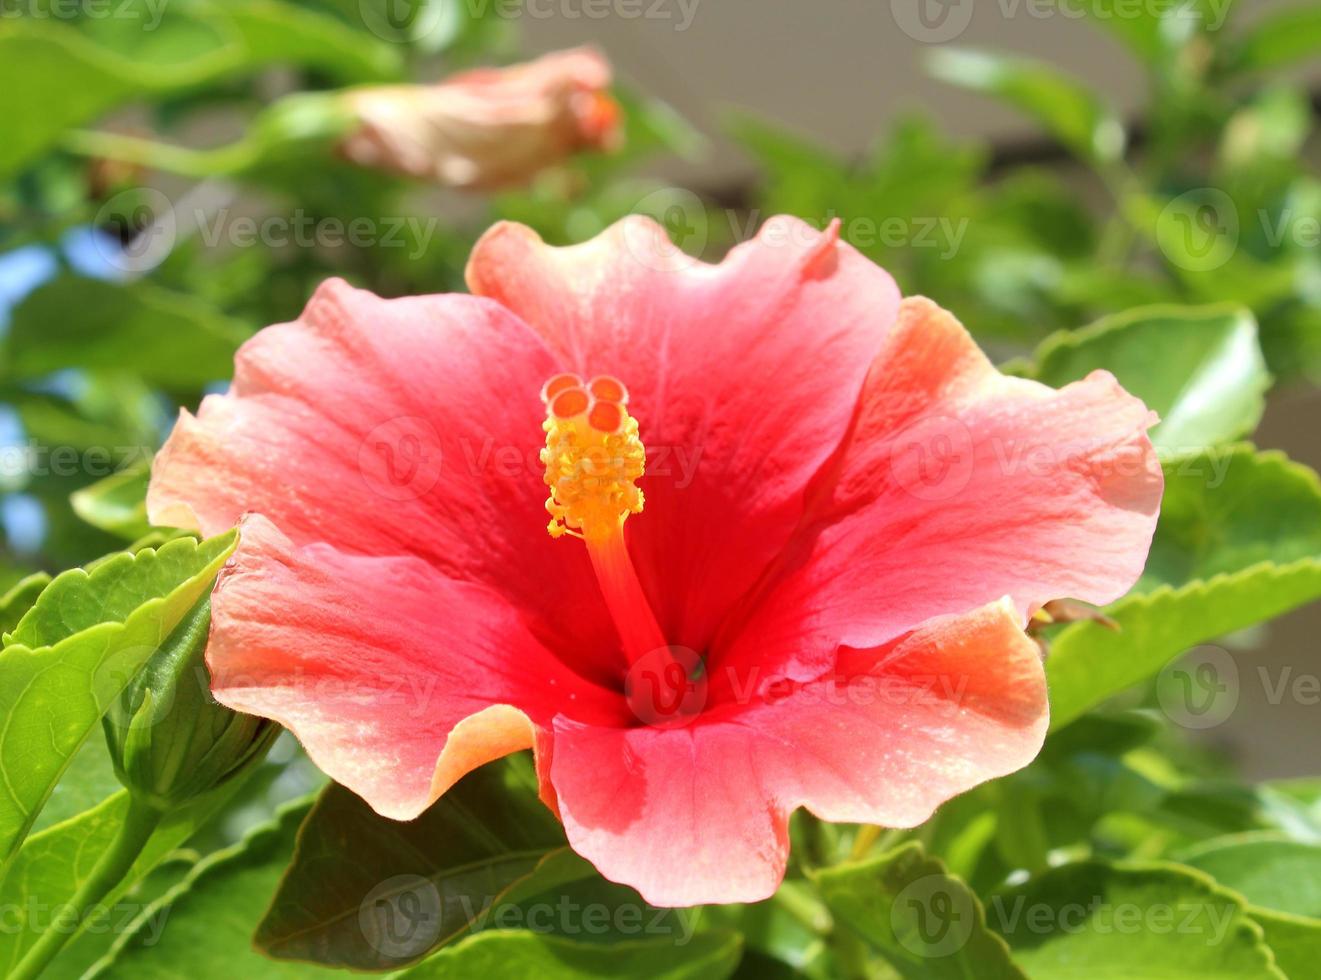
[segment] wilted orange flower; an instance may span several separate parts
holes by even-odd
[[[580,48],[549,54],[531,62],[504,68],[487,68],[461,73],[435,85],[399,85],[362,88],[347,95],[358,126],[340,145],[345,155],[357,164],[381,168],[453,187],[480,189],[522,184],[541,170],[583,149],[612,149],[621,139],[619,108],[608,92],[612,74],[607,60],[596,50]]]

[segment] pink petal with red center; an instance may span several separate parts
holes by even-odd
[[[585,669],[614,670],[616,641],[584,550],[550,540],[545,530],[540,387],[560,364],[536,335],[507,311],[487,300],[457,295],[384,300],[333,279],[321,286],[298,321],[265,329],[242,346],[230,394],[206,397],[196,418],[185,412],[155,462],[147,503],[153,522],[219,532],[250,511],[262,513],[298,544],[322,541],[357,555],[418,555],[447,577],[478,582],[497,590],[532,616],[534,628],[543,638],[572,636]]]
[[[534,745],[534,726],[548,727],[558,715],[598,724],[618,724],[625,718],[619,698],[572,673],[529,633],[517,609],[487,586],[446,578],[420,558],[351,556],[322,543],[298,547],[264,518],[256,515],[244,520],[240,547],[212,594],[213,626],[207,656],[216,699],[237,710],[274,719],[294,732],[320,768],[390,818],[411,820],[465,773],[485,762]]]
[[[768,651],[783,651],[781,667],[788,676],[807,678],[828,667],[838,644],[872,647],[935,616],[961,613],[1008,594],[1024,619],[1051,598],[1072,597],[1102,605],[1123,595],[1141,574],[1158,515],[1164,477],[1146,430],[1156,417],[1103,371],[1056,391],[1036,382],[999,375],[958,322],[928,299],[905,299],[896,328],[872,367],[854,431],[831,474],[822,476],[809,520],[785,556],[780,578],[717,661],[744,671],[767,666]]]
[[[610,374],[625,382],[647,452],[646,511],[628,526],[630,548],[658,620],[672,642],[703,650],[736,598],[752,585],[788,540],[803,511],[805,487],[847,431],[868,367],[893,325],[900,296],[890,276],[838,239],[835,226],[822,233],[792,218],[773,218],[755,239],[736,248],[716,267],[695,261],[671,245],[662,228],[645,218],[623,220],[587,243],[565,248],[547,247],[530,229],[509,223],[496,226],[475,246],[467,273],[472,291],[499,300],[539,331],[566,364],[584,375]]]
[[[1020,629],[1017,611],[1005,600],[961,616],[934,620],[905,637],[872,651],[845,651],[832,678],[777,688],[702,715],[687,727],[614,729],[562,720],[556,723],[551,777],[571,844],[608,878],[634,886],[653,905],[756,901],[773,895],[783,875],[787,852],[787,819],[801,805],[824,819],[907,827],[924,822],[941,803],[979,783],[1025,766],[1040,749],[1048,722],[1046,683],[1037,648]]]

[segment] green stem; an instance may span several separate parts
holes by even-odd
[[[870,959],[868,949],[860,937],[842,925],[835,924],[826,937],[827,946],[833,954],[835,968],[837,975],[846,980],[866,980],[871,974],[868,965]]]
[[[786,880],[776,893],[773,900],[789,915],[811,932],[818,935],[828,932],[832,927],[832,916],[809,885],[799,880]]]
[[[127,875],[163,816],[161,811],[131,797],[124,821],[115,838],[67,904],[61,907],[46,930],[20,961],[7,980],[34,980],[77,932],[89,914],[94,912],[102,901]]]
[[[881,837],[883,829],[877,825],[867,824],[860,827],[854,841],[849,858],[852,862],[863,859]]]
[[[116,133],[86,130],[73,130],[64,135],[62,144],[66,150],[84,156],[111,159],[195,178],[236,173],[245,168],[255,157],[254,149],[245,137],[229,145],[207,150],[198,150]]]
[[[67,151],[84,156],[116,160],[197,179],[209,177],[234,177],[262,162],[266,157],[298,147],[315,148],[318,153],[325,152],[328,144],[341,137],[356,124],[354,110],[336,93],[298,93],[274,103],[254,119],[242,137],[226,145],[209,149],[195,149],[113,132],[93,130],[73,130],[64,134],[61,144]]]

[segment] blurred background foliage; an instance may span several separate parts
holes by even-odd
[[[1321,51],[1321,10],[1302,6],[1242,28],[1235,16],[1209,17],[1196,0],[1152,14],[1078,22],[1077,30],[1114,30],[1148,80],[1150,103],[1131,121],[1057,64],[946,46],[928,48],[927,69],[941,80],[1007,103],[1040,124],[1044,150],[1027,155],[950,137],[920,113],[901,120],[861,159],[844,159],[760,116],[731,112],[726,129],[759,165],[755,184],[716,194],[657,178],[666,159],[702,160],[703,138],[666,104],[619,84],[627,131],[620,151],[580,155],[498,194],[458,193],[352,165],[335,150],[345,124],[340,93],[353,86],[431,81],[459,69],[522,57],[517,25],[490,5],[443,0],[400,7],[389,0],[114,0],[117,16],[72,15],[58,0],[0,1],[0,92],[6,93],[0,147],[0,512],[3,516],[0,619],[11,630],[53,572],[163,538],[147,527],[143,503],[148,463],[179,409],[224,386],[237,345],[259,327],[295,317],[320,280],[335,274],[387,296],[462,289],[462,267],[474,238],[499,217],[527,222],[553,243],[583,240],[626,213],[649,212],[688,250],[716,259],[770,214],[786,211],[820,224],[839,216],[844,238],[894,273],[906,293],[928,293],[953,310],[1008,369],[1055,384],[1107,367],[1167,418],[1158,435],[1171,487],[1148,573],[1132,597],[1109,611],[1125,629],[1117,637],[1094,622],[1061,622],[1040,631],[1050,650],[1056,730],[1036,765],[956,800],[911,834],[795,823],[795,874],[774,903],[712,912],[706,922],[743,931],[747,975],[909,975],[892,955],[866,966],[858,942],[819,927],[857,912],[846,880],[815,882],[812,865],[917,841],[983,894],[1045,867],[1048,857],[1179,857],[1249,891],[1248,870],[1279,847],[1303,847],[1310,860],[1321,844],[1321,781],[1241,786],[1224,760],[1160,720],[1156,671],[1189,645],[1243,629],[1321,594],[1321,491],[1309,470],[1234,442],[1252,435],[1268,385],[1305,386],[1321,380],[1321,176],[1306,150],[1317,116],[1315,99],[1287,70]],[[320,776],[286,737],[254,777],[183,821],[135,892],[144,904],[175,888],[218,880],[258,911],[273,892],[307,803],[276,809],[318,787]],[[119,797],[101,745],[88,743],[35,828],[94,836]],[[1247,896],[1281,963],[1309,964],[1321,950],[1321,910],[1254,891]],[[215,233],[241,220],[346,226],[364,216],[374,222],[372,241],[252,246]],[[108,974],[140,968],[133,937],[80,935],[61,961],[74,977],[117,945],[124,958]],[[882,892],[915,871],[911,853],[886,865]],[[725,974],[738,959],[713,946],[701,966]],[[162,963],[187,963],[187,949],[165,945]],[[301,975],[285,960],[254,975]],[[1225,482],[1206,479],[1224,459],[1234,463]],[[229,937],[248,966],[247,937]]]

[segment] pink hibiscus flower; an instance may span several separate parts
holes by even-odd
[[[1043,664],[1022,627],[1045,601],[1066,595],[1102,604],[1122,595],[1143,569],[1163,483],[1146,431],[1155,417],[1103,371],[1058,391],[998,374],[952,316],[924,298],[901,299],[891,278],[840,240],[780,217],[716,266],[689,261],[646,219],[628,219],[581,246],[549,248],[524,226],[499,224],[476,245],[467,273],[472,293],[386,300],[331,280],[295,322],[265,329],[241,349],[232,390],[183,415],[156,463],[148,500],[154,522],[218,532],[242,520],[242,544],[216,587],[209,662],[221,702],[285,724],[328,774],[392,819],[414,818],[474,766],[533,746],[544,800],[560,816],[572,848],[658,906],[756,900],[774,893],[786,867],[788,815],[802,805],[823,819],[913,827],[958,792],[1026,765],[1041,747],[1048,714]]]

